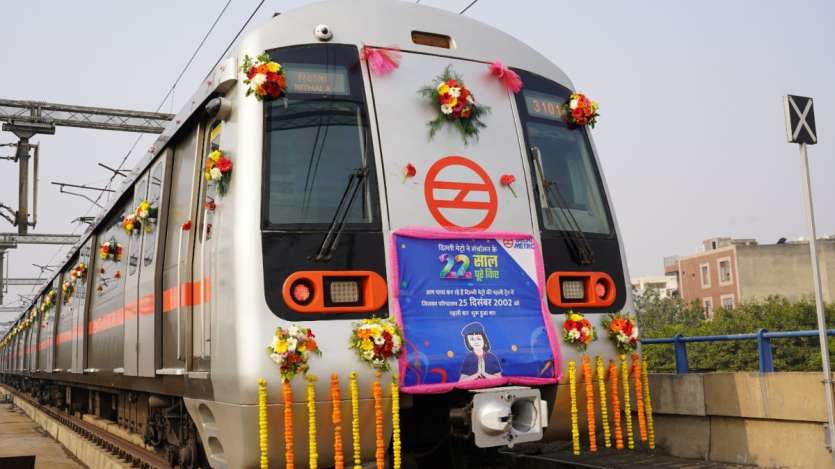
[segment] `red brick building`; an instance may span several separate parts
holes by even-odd
[[[680,297],[687,302],[698,300],[705,312],[706,317],[711,318],[716,308],[731,309],[742,302],[760,300],[772,295],[779,295],[794,300],[813,294],[810,256],[808,242],[780,240],[777,244],[762,245],[751,239],[712,238],[703,242],[704,252],[675,258],[665,258],[665,275],[677,277]],[[818,241],[818,255],[820,264],[824,301],[832,303],[835,292],[835,236]]]

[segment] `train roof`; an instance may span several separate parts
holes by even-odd
[[[257,55],[265,50],[301,44],[322,43],[313,32],[319,24],[326,24],[334,36],[327,42],[334,43],[396,47],[403,51],[414,52],[487,62],[500,60],[507,66],[519,68],[544,76],[570,89],[575,89],[568,76],[558,67],[534,49],[510,35],[475,19],[446,10],[399,0],[325,0],[300,7],[279,15],[248,33],[237,47],[209,73],[192,96],[169,123],[122,184],[111,201],[63,259],[64,263],[74,256],[96,228],[108,217],[136,180],[165,148],[167,143],[190,121],[197,117],[204,103],[217,92],[222,83],[228,83],[236,78],[237,58],[244,54]],[[413,31],[449,36],[452,41],[449,49],[413,43],[412,36]],[[16,322],[32,309],[56,278],[52,278],[40,288],[30,304],[26,305]]]

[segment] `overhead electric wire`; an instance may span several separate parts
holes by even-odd
[[[251,20],[257,13],[265,2],[265,0],[261,0],[245,22],[227,46],[226,48],[215,63],[210,69],[206,77],[208,77],[214,69],[220,62],[238,38],[248,25]]]
[[[462,15],[469,9],[479,1],[480,0],[474,0],[469,4],[464,8],[464,9],[459,12],[459,15]]]
[[[232,0],[227,0],[209,28],[175,80],[156,108],[155,113],[159,111],[173,92],[175,88],[193,62],[199,52],[230,5]],[[130,156],[144,135],[144,133],[137,136],[127,153],[125,154],[117,167],[117,171],[121,171]],[[91,204],[83,216],[87,216],[93,209],[97,208],[98,203],[102,197],[107,192],[101,192]],[[63,247],[58,247],[48,262],[49,265],[64,249]],[[108,190],[112,185],[118,173],[114,172],[105,186]],[[80,225],[75,227],[71,233],[76,234],[84,225]],[[262,0],[256,9],[256,13],[264,2],[264,0]],[[32,287],[30,293],[34,291],[37,285]],[[251,15],[245,24],[248,24],[252,17]],[[240,32],[234,37],[237,39]],[[42,275],[37,278],[43,278]]]

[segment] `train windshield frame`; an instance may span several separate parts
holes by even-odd
[[[381,220],[369,118],[358,49],[352,44],[311,44],[280,48],[269,51],[272,60],[282,64],[287,82],[287,92],[283,98],[264,102],[264,140],[262,199],[262,229],[285,231],[326,231],[330,225],[343,198],[351,176],[358,170],[366,170],[354,199],[344,226],[345,231],[380,231]]]
[[[561,235],[570,231],[573,223],[585,236],[595,238],[613,238],[614,234],[611,212],[586,127],[570,127],[562,117],[561,105],[569,99],[571,92],[568,88],[536,74],[517,69],[524,83],[524,89],[515,95],[522,128],[531,163],[531,177],[534,182],[535,199],[541,232],[545,235]],[[542,176],[539,172],[537,157],[540,157]]]

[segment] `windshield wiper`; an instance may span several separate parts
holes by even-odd
[[[556,183],[545,179],[541,153],[538,147],[532,146],[531,151],[540,201],[543,209],[551,208],[549,194],[556,199],[556,207],[562,215],[563,222],[559,216],[555,217],[560,223],[568,234],[565,239],[576,262],[582,265],[589,265],[594,262],[595,256],[593,249],[585,236],[579,224],[569,208]]]
[[[368,175],[368,167],[361,167],[353,170],[350,175],[345,189],[333,217],[328,230],[316,254],[312,260],[315,262],[325,262],[330,261],[343,231],[352,206],[360,187],[362,187]]]

